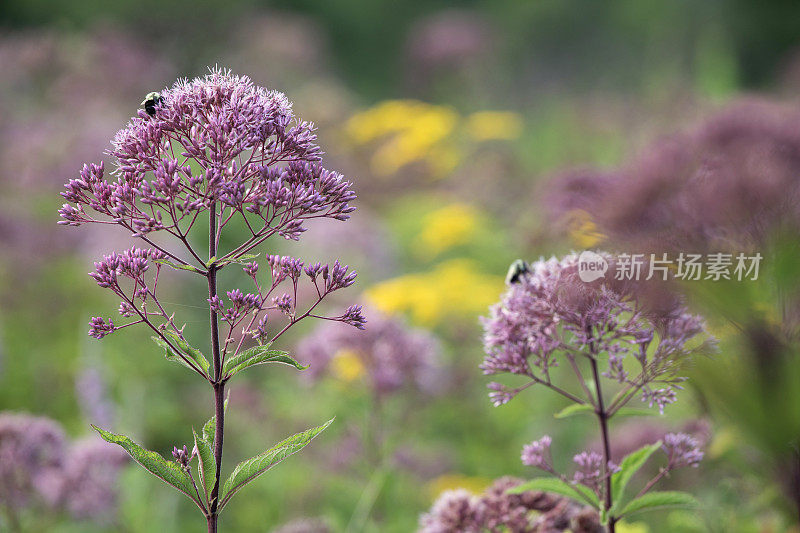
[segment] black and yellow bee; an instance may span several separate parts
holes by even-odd
[[[163,100],[159,92],[149,92],[146,96],[140,105],[143,105],[148,115],[154,116],[156,112],[156,106],[160,104]]]
[[[509,268],[506,278],[506,284],[510,285],[519,282],[522,275],[530,272],[530,268],[527,262],[520,259],[518,259],[513,262]]]

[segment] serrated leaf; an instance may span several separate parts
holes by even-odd
[[[198,453],[199,461],[198,467],[200,479],[204,489],[207,500],[210,503],[209,499],[215,483],[217,465],[212,448],[213,444],[210,444],[202,438],[198,438],[197,433],[193,430],[195,445]]]
[[[646,510],[668,507],[695,507],[700,504],[692,495],[684,492],[672,491],[658,491],[647,493],[629,502],[622,510],[619,516],[623,516]]]
[[[334,418],[322,425],[305,431],[292,436],[279,443],[268,450],[256,456],[238,464],[224,484],[220,504],[220,509],[244,486],[283,460],[304,448],[314,438],[331,424]]]
[[[189,364],[174,351],[169,344],[168,344],[161,338],[156,336],[152,336],[151,339],[160,347],[165,351],[165,358],[169,361],[177,363],[182,365],[193,370],[195,369]]]
[[[208,375],[210,364],[209,362],[199,349],[193,347],[186,342],[183,338],[171,331],[166,331],[164,332],[173,339],[182,353],[189,359],[197,364],[202,370],[204,374]]]
[[[567,418],[575,415],[582,414],[595,414],[595,409],[593,405],[587,404],[572,404],[554,414],[554,418],[559,419]]]
[[[598,498],[596,494],[586,487],[579,485],[574,485],[558,478],[552,477],[540,477],[526,482],[510,489],[506,493],[515,494],[519,494],[528,491],[542,491],[562,495],[577,501],[589,504],[599,509],[600,507]]]
[[[202,438],[208,445],[213,447],[215,437],[216,421],[216,414],[207,421],[203,427],[202,432]]]
[[[258,257],[260,253],[258,254],[244,254],[235,258],[221,259],[217,264],[218,267],[222,267],[227,265],[233,263],[243,264],[252,260]]]
[[[256,346],[242,352],[236,356],[225,361],[223,365],[223,375],[230,377],[242,370],[251,366],[268,363],[281,363],[289,365],[301,370],[308,368],[295,360],[284,351],[270,350],[268,345]]]
[[[202,436],[203,440],[207,442],[209,446],[213,448],[215,436],[216,424],[216,415],[213,415],[204,425],[202,431]],[[230,394],[230,389],[228,392],[228,396],[225,400],[223,406],[224,412],[227,412],[228,402]]]
[[[175,269],[195,272],[198,273],[202,273],[202,271],[192,265],[175,263],[166,259],[156,259],[152,261],[155,263],[166,265],[171,267]]]
[[[630,480],[655,452],[660,449],[662,443],[659,441],[653,444],[645,446],[625,456],[619,466],[620,470],[613,474],[611,478],[612,491],[613,501],[619,503],[622,499],[626,487]]]
[[[121,446],[134,460],[152,474],[186,495],[198,504],[193,486],[189,475],[176,463],[167,460],[157,452],[148,450],[140,446],[126,436],[114,434],[92,425],[93,427],[105,441]]]

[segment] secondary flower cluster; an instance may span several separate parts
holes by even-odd
[[[76,518],[103,521],[113,517],[117,504],[118,474],[127,461],[127,455],[120,449],[94,438],[70,444],[65,438],[62,428],[53,420],[21,414],[1,413],[0,418],[0,499],[10,512],[18,514],[25,509],[36,507],[51,512],[67,511]]]
[[[691,345],[705,331],[701,317],[690,314],[680,302],[665,292],[654,292],[652,287],[639,282],[600,279],[586,283],[579,278],[579,256],[572,254],[560,260],[554,258],[535,262],[505,292],[500,303],[491,308],[489,317],[483,319],[486,357],[480,368],[488,375],[507,373],[525,376],[531,380],[524,388],[535,383],[550,385],[550,370],[566,360],[575,366],[584,356],[599,361],[599,354],[607,354],[603,376],[622,385],[629,394],[640,392],[644,401],[661,409],[675,400],[675,390],[683,378],[677,375],[682,361],[694,351]],[[496,406],[510,401],[521,389],[512,389],[498,383],[490,383],[491,399]],[[601,255],[612,272],[615,260],[612,255]],[[637,372],[633,373],[627,359],[635,360]]]
[[[606,470],[602,468],[603,458],[601,454],[592,451],[578,453],[573,457],[573,461],[577,467],[572,479],[572,483],[580,483],[599,493],[601,484],[604,479],[604,472],[610,475],[618,471],[618,466],[609,460]],[[552,439],[548,436],[543,436],[542,438],[523,447],[521,459],[524,465],[535,467],[554,475],[559,475],[553,467],[550,449]]]
[[[421,516],[419,533],[450,533],[454,532],[473,533],[511,531],[521,533],[532,533],[562,531],[571,531],[575,533],[598,533],[603,531],[597,514],[590,508],[584,507],[560,497],[540,492],[529,491],[521,494],[507,494],[508,490],[521,484],[521,480],[509,477],[505,477],[498,480],[479,497],[463,489],[444,492],[434,504],[430,511]]]
[[[291,325],[304,318],[311,317],[342,322],[363,330],[366,322],[359,305],[350,306],[339,316],[324,316],[313,312],[325,297],[335,291],[348,287],[354,283],[357,274],[335,260],[332,265],[317,263],[305,266],[300,260],[287,256],[269,255],[265,261],[271,268],[271,281],[264,286],[257,278],[258,263],[254,261],[245,263],[242,268],[255,284],[256,293],[244,293],[238,289],[227,291],[228,306],[218,295],[208,301],[209,305],[230,328],[223,347],[227,353],[230,344],[247,336],[262,342],[273,342]],[[95,263],[95,271],[89,274],[97,281],[99,286],[110,290],[122,299],[118,311],[124,317],[137,316],[135,320],[122,325],[115,324],[112,319],[92,318],[89,335],[99,339],[114,331],[137,323],[159,321],[161,327],[168,327],[176,334],[182,336],[182,328],[178,328],[159,300],[156,289],[162,263],[155,263],[155,271],[150,280],[146,275],[152,261],[164,261],[164,254],[157,250],[132,248],[120,254],[114,253]],[[317,298],[305,311],[298,311],[299,284],[303,277],[308,279]],[[270,337],[267,327],[269,311],[278,310],[290,323]],[[291,292],[272,297],[277,288],[287,283]],[[236,335],[240,325],[242,336]],[[127,284],[120,282],[127,278]]]
[[[684,433],[668,433],[663,438],[661,448],[667,457],[667,462],[658,475],[659,479],[678,467],[697,467],[704,455],[701,449],[701,442],[696,438]],[[603,457],[600,453],[593,451],[584,451],[574,456],[573,461],[577,467],[570,483],[584,485],[599,495],[603,492],[601,486],[606,477],[619,471],[619,466],[610,461],[606,469],[602,468]],[[552,439],[546,435],[538,440],[533,441],[522,448],[521,460],[524,465],[534,467],[566,480],[567,478],[558,473],[553,465],[551,450]]]
[[[111,221],[129,229],[134,236],[145,237],[154,232],[164,231],[180,239],[184,238],[202,212],[207,211],[218,202],[223,205],[223,227],[237,212],[246,218],[252,236],[260,241],[276,233],[295,241],[304,230],[303,224],[306,219],[326,217],[345,220],[354,209],[349,204],[355,197],[350,184],[338,173],[322,168],[313,124],[293,119],[291,104],[283,94],[257,87],[249,78],[214,69],[207,77],[181,81],[163,92],[152,116],[143,110],[116,134],[110,154],[116,159],[115,180],[107,180],[103,163],[86,165],[78,178],[69,181],[63,194],[68,202],[60,211],[62,223],[75,226],[88,222]]]
[[[372,312],[369,330],[357,333],[334,324],[324,324],[299,343],[297,350],[299,359],[311,367],[305,372],[311,379],[317,379],[333,369],[348,378],[356,378],[365,373],[373,393],[381,396],[395,392],[404,387],[409,387],[420,392],[431,394],[441,387],[439,355],[439,347],[435,338],[424,330],[410,328],[399,318]]]

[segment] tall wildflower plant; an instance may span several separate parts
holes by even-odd
[[[104,256],[90,274],[100,286],[119,296],[122,321],[93,317],[89,333],[98,340],[115,331],[138,324],[148,327],[168,360],[181,364],[207,382],[213,393],[214,414],[199,433],[195,432],[192,449],[175,447],[172,462],[125,437],[95,427],[103,438],[122,447],[143,467],[190,498],[205,515],[209,532],[217,531],[218,514],[244,485],[308,444],[329,422],[291,437],[235,467],[226,482],[221,477],[227,384],[235,375],[255,365],[280,362],[302,370],[303,366],[286,352],[271,348],[277,339],[298,322],[309,317],[343,322],[361,329],[365,323],[360,306],[352,306],[335,316],[322,315],[318,308],[327,295],[351,285],[357,275],[342,264],[307,264],[288,256],[266,255],[261,262],[270,272],[270,282],[260,281],[257,249],[272,236],[298,241],[308,219],[327,218],[344,221],[354,209],[352,185],[339,174],[322,167],[313,124],[295,118],[286,96],[254,85],[249,78],[215,68],[203,78],[180,80],[161,94],[150,94],[137,115],[114,137],[110,154],[117,162],[109,180],[102,163],[84,166],[79,178],[67,183],[61,224],[74,226],[90,223],[117,225],[147,245]],[[158,295],[159,274],[165,267],[207,280],[210,324],[209,359],[184,336],[184,328]],[[239,267],[252,286],[252,292],[217,287],[220,270]],[[236,224],[247,229],[243,239],[224,248],[219,244],[224,232]],[[302,307],[297,300],[302,284],[309,284],[313,300]],[[196,245],[196,237],[208,243],[205,250]]]
[[[513,374],[523,379],[522,384],[514,388],[498,383],[489,383],[490,398],[496,407],[504,404],[529,387],[547,388],[571,402],[555,418],[584,414],[594,415],[604,452],[583,451],[574,456],[574,473],[569,477],[559,471],[550,453],[552,440],[548,435],[523,447],[521,461],[550,475],[518,486],[512,491],[541,490],[557,493],[595,507],[611,533],[621,518],[651,508],[695,504],[693,497],[683,492],[650,490],[676,467],[696,466],[703,457],[699,441],[686,434],[670,434],[619,459],[611,456],[613,434],[609,425],[616,416],[638,414],[640,409],[625,407],[637,396],[663,413],[664,408],[676,400],[676,389],[680,389],[682,365],[694,354],[713,348],[713,341],[704,332],[704,322],[667,293],[642,282],[598,279],[587,283],[581,279],[577,254],[560,259],[541,260],[529,266],[519,261],[509,277],[509,286],[500,303],[491,308],[490,316],[484,319],[486,357],[481,367],[486,375]],[[629,493],[628,485],[635,473],[660,449],[664,456],[659,472],[637,492]],[[615,271],[613,256],[603,255],[611,273]]]

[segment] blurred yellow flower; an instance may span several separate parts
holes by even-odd
[[[617,533],[649,533],[649,528],[645,523],[641,522],[627,523],[629,522],[618,522],[616,525],[616,529]]]
[[[331,362],[331,371],[334,376],[347,383],[353,382],[361,377],[365,371],[364,366],[357,352],[349,349],[341,349],[333,355]]]
[[[583,210],[576,209],[567,214],[568,232],[570,238],[577,247],[582,248],[590,248],[595,246],[604,240],[605,236],[598,229],[596,224],[589,213]]]
[[[468,135],[476,141],[499,140],[513,140],[517,138],[521,135],[523,128],[523,122],[521,117],[516,113],[511,112],[489,111],[483,111],[471,114],[466,121],[465,129]]]
[[[396,172],[406,165],[422,160],[428,164],[435,175],[450,173],[459,161],[458,152],[446,142],[453,133],[460,119],[458,113],[449,107],[439,106],[411,100],[390,100],[377,105],[352,117],[347,123],[346,130],[350,138],[357,144],[364,144],[392,135],[374,154],[371,161],[372,171],[378,175],[386,176]]]
[[[432,500],[436,500],[443,492],[450,490],[463,489],[477,495],[482,493],[491,485],[492,481],[486,478],[465,476],[457,473],[444,474],[430,481],[426,486]]]
[[[423,229],[419,236],[420,249],[423,254],[429,256],[434,256],[453,247],[470,242],[474,237],[478,228],[480,216],[476,208],[464,203],[454,203],[431,212],[425,215],[422,221]]]
[[[736,448],[741,439],[734,429],[730,427],[722,427],[715,431],[714,431],[712,439],[707,448],[707,454],[709,458],[718,459]]]
[[[412,100],[387,100],[356,114],[349,119],[345,127],[348,138],[356,145],[364,145],[375,142],[380,142],[370,160],[371,170],[377,176],[388,176],[397,172],[407,165],[418,162],[424,163],[434,179],[442,178],[453,172],[463,159],[463,136],[474,142],[493,140],[510,140],[520,137],[524,123],[519,115],[511,112],[487,111],[473,113],[464,120],[453,108]]]
[[[488,306],[497,301],[504,286],[503,278],[481,273],[476,262],[472,260],[460,258],[447,261],[436,266],[432,271],[405,275],[379,283],[366,291],[367,299],[380,310],[387,313],[408,313],[415,323],[430,327],[438,325],[447,318],[475,321],[479,315],[486,313]]]

